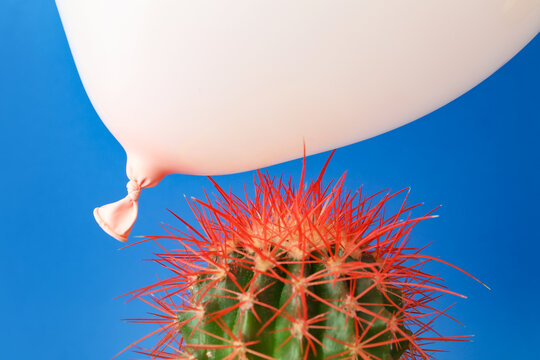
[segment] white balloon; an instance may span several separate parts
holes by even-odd
[[[540,0],[56,0],[75,61],[85,88],[101,119],[126,150],[132,193],[122,204],[96,211],[96,218],[118,239],[125,241],[136,216],[136,200],[132,190],[155,185],[167,174],[226,174],[262,167],[302,156],[304,141],[308,155],[353,143],[379,134],[419,118],[463,94],[499,68],[531,40],[540,30]],[[128,220],[125,216],[126,208],[132,209]]]

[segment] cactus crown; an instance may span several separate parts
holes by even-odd
[[[408,246],[409,235],[414,225],[432,215],[411,218],[410,211],[418,205],[407,205],[407,191],[364,197],[359,190],[354,194],[343,189],[345,174],[335,182],[323,187],[322,178],[328,161],[317,179],[304,188],[304,170],[297,190],[289,179],[287,183],[259,171],[255,181],[255,197],[243,199],[225,192],[211,179],[220,194],[214,202],[194,199],[190,204],[202,231],[191,226],[178,217],[189,229],[185,232],[166,226],[169,236],[149,236],[145,240],[171,239],[179,245],[176,250],[166,250],[154,260],[171,271],[172,276],[132,293],[160,312],[149,319],[137,319],[132,321],[158,323],[161,327],[152,334],[160,334],[159,342],[151,349],[138,351],[153,359],[241,360],[248,359],[322,359],[396,360],[401,359],[431,359],[433,351],[424,348],[438,341],[460,341],[464,337],[444,337],[432,329],[433,321],[448,309],[439,310],[432,303],[444,293],[457,295],[441,284],[441,279],[422,270],[426,263],[438,260]],[[390,216],[385,215],[385,203],[399,195],[405,197],[396,213]]]

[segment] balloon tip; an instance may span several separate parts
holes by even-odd
[[[99,212],[99,207],[94,209],[93,214],[96,221],[101,228],[108,234],[112,237],[121,242],[127,242],[129,236],[125,235],[119,234],[112,230],[110,226],[104,221]]]

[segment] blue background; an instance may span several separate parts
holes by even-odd
[[[113,298],[155,280],[156,265],[138,260],[150,256],[150,246],[139,246],[120,251],[121,244],[105,235],[93,221],[92,208],[125,196],[124,151],[100,121],[87,98],[75,68],[53,1],[0,1],[0,151],[2,172],[0,178],[0,298],[2,359],[83,360],[108,359],[150,329],[146,326],[123,323],[120,318],[140,317],[148,308],[136,302],[128,303]],[[472,91],[426,117],[384,135],[338,150],[329,170],[328,180],[348,170],[347,186],[354,189],[363,183],[369,193],[386,188],[397,189],[412,186],[412,201],[426,201],[426,210],[441,204],[440,218],[421,224],[413,234],[419,244],[434,241],[428,251],[468,270],[494,288],[490,291],[451,268],[437,267],[433,270],[444,274],[452,288],[470,297],[466,300],[459,299],[451,313],[468,326],[464,328],[443,320],[438,328],[447,335],[475,334],[474,343],[455,343],[444,347],[452,352],[440,355],[439,359],[532,359],[538,352],[539,325],[538,290],[540,241],[538,234],[540,108],[540,38],[536,38],[516,57]],[[203,186],[210,188],[207,178],[177,175],[167,177],[158,187],[144,191],[140,201],[140,217],[133,234],[160,234],[159,221],[175,222],[164,208],[170,208],[188,219],[192,219],[182,195],[201,196]],[[252,172],[216,178],[224,186],[239,190],[243,182],[251,182]],[[272,167],[269,171],[298,177],[301,161],[295,161]],[[328,154],[322,154],[308,159],[308,176],[315,176]],[[119,357],[124,360],[133,356],[128,353]]]

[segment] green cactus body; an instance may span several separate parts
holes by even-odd
[[[340,271],[335,275],[323,262],[313,262],[317,254],[310,254],[311,261],[297,261],[285,257],[277,279],[259,271],[254,267],[240,266],[242,259],[234,258],[230,261],[226,277],[217,282],[215,278],[208,277],[192,290],[195,301],[200,308],[204,309],[204,315],[192,310],[179,313],[178,319],[187,351],[191,349],[195,358],[203,360],[222,359],[233,356],[253,360],[268,359],[313,359],[346,358],[363,353],[367,359],[397,360],[408,347],[408,340],[401,334],[390,329],[388,322],[399,315],[402,295],[399,289],[385,294],[376,286],[369,270],[365,271],[365,264],[373,264],[373,257],[365,253],[361,259],[346,258],[350,274]],[[350,264],[363,270],[362,277],[358,278]],[[317,284],[309,285],[310,278],[318,278]],[[393,343],[390,339],[402,339]],[[406,333],[406,329],[401,325],[401,329]]]
[[[330,360],[339,359],[364,360],[433,359],[432,354],[423,346],[439,341],[460,340],[460,337],[444,337],[433,330],[432,323],[439,316],[444,315],[446,310],[437,310],[435,302],[443,293],[455,294],[446,289],[439,278],[422,271],[424,265],[435,259],[408,245],[410,232],[415,224],[432,216],[411,217],[410,212],[415,207],[407,204],[407,197],[399,204],[397,213],[387,217],[384,205],[400,193],[361,198],[360,192],[352,194],[343,190],[344,176],[331,187],[322,185],[322,174],[305,189],[275,180],[259,172],[259,178],[255,185],[255,197],[244,201],[216,186],[220,194],[215,203],[196,200],[191,205],[202,230],[189,226],[187,233],[172,228],[166,239],[176,241],[175,248],[157,256],[156,261],[173,272],[172,276],[142,290],[136,295],[162,311],[156,318],[141,321],[159,323],[162,338],[153,349],[141,352],[153,359],[218,360]],[[148,237],[155,241],[161,237]]]

